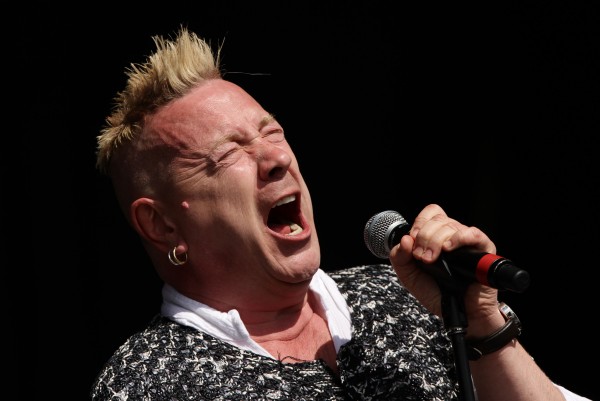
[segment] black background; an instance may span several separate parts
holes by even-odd
[[[22,115],[15,129],[21,145],[6,152],[19,164],[4,162],[5,200],[28,194],[26,216],[13,237],[26,248],[14,270],[24,274],[26,300],[35,291],[34,306],[17,296],[9,299],[10,318],[23,319],[28,330],[11,329],[16,345],[33,335],[34,346],[9,346],[24,397],[30,396],[32,383],[38,398],[85,399],[96,372],[126,337],[143,327],[160,306],[160,284],[138,240],[118,210],[107,179],[94,171],[95,138],[112,106],[112,98],[125,84],[124,67],[142,60],[153,48],[152,35],[172,35],[182,23],[216,45],[224,41],[222,60],[227,78],[243,86],[282,122],[311,190],[322,249],[322,266],[325,270],[381,261],[370,254],[362,241],[364,223],[375,213],[392,208],[411,220],[426,203],[438,203],[457,219],[484,229],[495,241],[499,252],[530,273],[533,282],[526,292],[501,294],[525,324],[522,342],[554,381],[594,400],[600,394],[596,386],[598,298],[594,282],[598,266],[599,214],[597,142],[599,109],[599,16],[594,6],[576,2],[541,1],[488,4],[405,5],[401,3],[357,2],[352,5],[306,2],[265,5],[187,2],[144,5],[144,13],[90,4],[85,9],[38,6],[14,17],[18,60],[4,79],[15,85],[15,76],[26,76],[25,99],[16,98]],[[3,210],[10,219],[12,212],[3,200]],[[35,255],[35,268],[23,262]],[[13,171],[29,173],[27,181]]]

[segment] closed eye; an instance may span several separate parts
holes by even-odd
[[[279,143],[285,141],[285,137],[283,131],[281,130],[272,130],[274,131],[270,131],[264,135],[262,136],[266,139],[271,143]]]

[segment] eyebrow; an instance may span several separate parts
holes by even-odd
[[[264,127],[270,123],[276,121],[276,120],[273,114],[269,113],[268,115],[262,118],[259,124],[259,128],[263,128]]]

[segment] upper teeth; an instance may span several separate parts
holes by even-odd
[[[292,202],[295,200],[295,195],[290,195],[286,197],[277,202],[273,207],[275,207]]]

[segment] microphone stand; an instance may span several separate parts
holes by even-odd
[[[467,323],[466,315],[463,298],[464,294],[464,290],[457,290],[454,288],[450,288],[437,281],[442,294],[442,309],[443,321],[447,332],[452,342],[454,352],[454,356],[460,390],[459,399],[463,401],[475,401],[477,400],[470,370],[466,344],[464,336],[466,331]]]
[[[475,390],[469,366],[469,361],[465,337],[466,329],[468,325],[464,303],[464,296],[468,285],[453,276],[446,261],[442,259],[439,259],[432,264],[428,264],[420,263],[420,266],[430,273],[436,281],[439,287],[441,293],[441,297],[442,316],[445,328],[452,343],[456,369],[460,391],[459,398],[462,401],[477,401]]]

